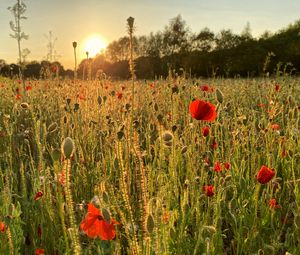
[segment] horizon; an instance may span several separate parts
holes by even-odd
[[[126,19],[130,16],[135,18],[135,36],[148,35],[152,32],[162,31],[172,18],[180,14],[191,32],[195,33],[207,27],[216,34],[223,29],[230,29],[236,34],[240,34],[249,21],[253,37],[257,38],[266,31],[274,33],[299,19],[297,12],[300,7],[300,3],[296,3],[290,0],[284,2],[267,0],[262,3],[257,1],[242,3],[236,0],[227,3],[223,0],[218,0],[213,3],[191,1],[187,2],[166,0],[162,2],[146,0],[142,2],[134,0],[130,3],[125,3],[119,0],[113,2],[99,2],[95,0],[89,0],[84,2],[84,6],[80,0],[74,0],[71,5],[66,1],[55,0],[50,2],[43,0],[36,2],[25,0],[27,8],[25,15],[28,19],[21,22],[22,31],[29,35],[29,39],[21,42],[22,49],[27,48],[31,51],[28,57],[28,61],[44,61],[47,54],[47,40],[45,36],[51,31],[57,39],[55,49],[59,57],[57,60],[67,69],[72,69],[74,64],[72,42],[76,41],[78,45],[78,64],[85,56],[85,52],[83,42],[93,34],[98,34],[107,45],[111,42],[127,35],[126,28]],[[11,32],[9,23],[14,17],[7,8],[14,5],[16,1],[2,0],[0,4],[0,25],[3,29],[0,35],[0,59],[4,59],[8,63],[17,63],[17,42],[9,36]],[[71,13],[66,19],[66,13]],[[90,18],[80,18],[84,16]]]

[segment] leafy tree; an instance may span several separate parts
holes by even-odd
[[[192,36],[192,48],[193,50],[197,50],[207,52],[211,51],[214,47],[214,44],[215,36],[213,32],[208,29],[210,28],[204,28],[204,29],[199,32],[199,33]]]
[[[163,36],[161,32],[159,32],[155,33],[155,34],[151,32],[149,36],[148,37],[147,44],[147,48],[146,52],[148,56],[155,57],[160,57],[162,56],[163,40]]]
[[[163,51],[164,49],[163,55],[173,55],[171,54],[187,51],[189,46],[188,41],[189,29],[186,25],[186,22],[182,19],[181,15],[179,15],[172,19],[171,18],[169,25],[165,27],[165,29],[163,33],[163,47],[164,45]]]
[[[215,39],[216,45],[216,49],[219,50],[228,49],[233,48],[240,44],[241,40],[241,38],[237,35],[233,34],[231,30],[229,29],[227,30],[221,30],[217,35]]]

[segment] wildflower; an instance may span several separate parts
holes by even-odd
[[[122,95],[123,97],[122,93],[118,92],[117,91],[116,95],[118,99],[122,99]]]
[[[277,124],[272,124],[271,126],[272,130],[276,131],[280,130],[280,126]]]
[[[213,121],[216,119],[217,115],[216,110],[216,106],[208,102],[207,102],[200,100],[196,100],[192,102],[189,107],[190,113],[192,117],[193,118],[197,120]]]
[[[274,177],[275,173],[273,170],[263,165],[259,171],[256,177],[257,181],[262,184],[266,184],[268,182]]]
[[[216,142],[214,138],[211,146],[213,148],[211,149],[216,149],[218,146],[217,142]]]
[[[40,191],[36,193],[34,199],[36,201],[40,199],[43,195],[43,193],[44,192]]]
[[[45,253],[44,254],[44,249],[39,248],[37,249],[36,250],[35,254],[38,255],[44,255]]]
[[[202,133],[204,137],[207,137],[209,134],[210,130],[208,126],[206,126],[202,128]]]
[[[17,93],[15,97],[16,100],[20,100],[21,98],[21,94]]]
[[[6,229],[6,226],[4,222],[0,221],[0,232],[4,233]]]
[[[166,209],[163,213],[162,220],[164,224],[168,224],[170,217],[170,215],[168,211]]]
[[[281,158],[285,158],[288,154],[286,150],[282,150],[281,154],[280,155]]]
[[[208,197],[210,197],[214,195],[214,186],[209,185],[205,185],[204,187],[203,185],[203,190]]]
[[[261,107],[266,107],[264,106],[266,105],[261,103],[256,106],[263,108]]]
[[[110,223],[104,220],[104,219],[100,211],[91,203],[89,203],[88,206],[88,213],[80,224],[81,229],[90,237],[92,238],[96,238],[97,236],[102,240],[111,240],[115,238],[116,234],[115,225],[119,224],[118,222],[113,219],[109,220],[111,221]]]
[[[275,87],[275,91],[277,92],[281,91],[279,90],[281,89],[279,84],[276,84]]]
[[[208,85],[204,84],[205,85],[200,86],[200,90],[206,92],[213,92],[213,88]]]
[[[25,88],[26,91],[31,91],[32,90],[32,86],[31,85],[27,85]]]
[[[219,161],[217,161],[214,165],[214,171],[219,172],[223,171],[222,170],[222,167]]]
[[[77,95],[78,99],[82,100],[86,100],[86,97],[83,92],[81,92]]]
[[[276,199],[272,198],[269,202],[269,205],[270,209],[279,209],[281,206],[278,204],[277,203]]]
[[[224,164],[223,162],[223,167],[228,170],[230,169],[231,165],[229,162],[225,162]]]

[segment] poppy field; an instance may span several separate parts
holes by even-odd
[[[0,78],[0,254],[92,254],[300,254],[300,100],[300,79],[292,77],[245,79],[222,79],[192,80],[178,76],[166,80],[144,81],[113,81],[105,79],[87,81],[51,79],[22,81]]]

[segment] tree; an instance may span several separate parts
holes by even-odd
[[[155,57],[161,57],[162,53],[163,43],[163,36],[161,32],[159,32],[155,33],[155,34],[151,32],[147,40],[147,47],[146,52],[148,56]]]
[[[244,41],[248,41],[253,40],[253,37],[251,31],[250,23],[248,21],[242,32],[241,33],[241,39]]]
[[[214,44],[215,36],[213,32],[208,29],[210,28],[205,28],[202,30],[197,34],[192,37],[192,46],[193,50],[197,50],[205,52],[209,52],[210,51],[214,48]]]
[[[186,51],[188,47],[188,37],[189,29],[186,25],[186,22],[182,19],[181,15],[179,15],[172,19],[171,18],[169,25],[165,27],[165,29],[163,33],[163,40],[164,50],[163,54],[166,55],[171,55],[175,53],[178,53]]]
[[[21,50],[21,42],[23,39],[26,40],[28,39],[28,35],[25,34],[21,29],[21,20],[23,20],[27,19],[27,17],[23,15],[26,11],[27,7],[23,1],[25,0],[17,0],[17,3],[13,6],[8,8],[12,13],[14,17],[14,21],[10,21],[10,27],[14,34],[10,34],[11,37],[17,40],[18,48],[18,53],[19,57],[18,62],[21,65],[24,61],[26,57],[30,52],[28,49]]]
[[[231,30],[229,29],[227,30],[221,30],[217,35],[215,40],[216,42],[216,49],[219,50],[228,49],[233,48],[240,44],[241,40],[241,38],[237,35],[233,34]]]

